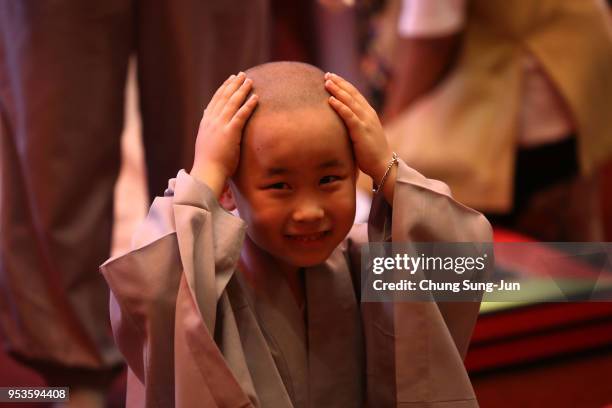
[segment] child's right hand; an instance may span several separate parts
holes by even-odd
[[[257,96],[253,94],[248,100],[244,102],[252,87],[252,80],[247,78],[243,72],[231,76],[218,88],[205,110],[200,125],[196,141],[194,162],[190,174],[197,179],[205,183],[212,189],[216,196],[220,197],[227,179],[233,175],[237,168],[240,156],[240,148],[242,133],[245,124],[252,113],[257,103]]]

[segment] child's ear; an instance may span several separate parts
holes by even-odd
[[[234,199],[233,194],[229,186],[229,183],[226,183],[224,187],[223,191],[219,199],[219,201],[222,207],[228,211],[232,211],[237,208]]]

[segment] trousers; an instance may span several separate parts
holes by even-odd
[[[109,256],[113,218],[113,192],[120,165],[120,137],[123,125],[125,81],[129,58],[136,57],[141,119],[149,195],[162,194],[167,180],[181,168],[190,168],[196,134],[204,107],[216,89],[228,75],[266,61],[268,52],[268,0],[115,0],[93,1],[71,0],[0,0],[0,336],[7,351],[52,380],[77,381],[86,377],[83,373],[111,371],[121,363],[121,357],[114,345],[108,322],[108,289],[97,268]]]

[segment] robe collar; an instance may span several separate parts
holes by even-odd
[[[292,293],[286,278],[272,257],[251,254],[241,258],[240,268],[246,275],[253,307],[280,374],[295,407],[320,406],[339,406],[348,407],[361,405],[364,386],[364,362],[363,339],[359,309],[346,257],[341,248],[337,248],[324,263],[305,270],[306,321]]]

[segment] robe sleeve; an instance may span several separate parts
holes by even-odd
[[[170,183],[164,197],[156,197],[145,220],[134,235],[131,252],[104,262],[100,268],[111,289],[111,321],[115,340],[129,366],[129,375],[127,400],[131,407],[251,406],[255,397],[243,391],[213,339],[217,322],[217,306],[234,271],[244,236],[244,223],[221,208],[212,191],[182,170]]]
[[[385,407],[474,407],[478,405],[463,363],[480,306],[479,302],[431,302],[362,303],[362,316],[366,344],[367,394],[368,406]],[[492,242],[492,229],[483,215],[459,203],[452,198],[449,188],[442,182],[426,178],[400,160],[395,187],[393,206],[389,206],[381,195],[374,198],[368,225],[368,242]]]

